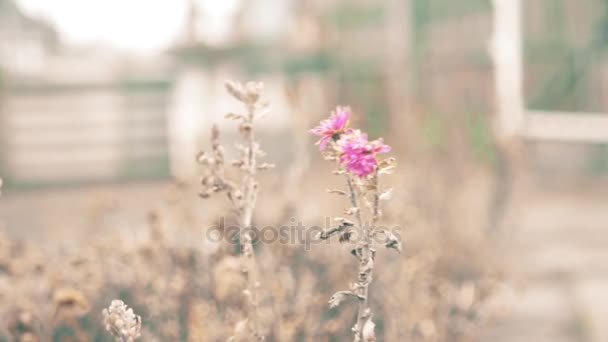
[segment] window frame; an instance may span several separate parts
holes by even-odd
[[[490,45],[490,53],[494,61],[495,73],[496,106],[498,114],[497,123],[499,135],[504,138],[517,137],[534,140],[547,140],[600,143],[608,141],[608,116],[603,113],[543,111],[526,109],[523,89],[524,83],[523,38],[523,11],[522,0],[493,0],[494,6],[493,36]]]

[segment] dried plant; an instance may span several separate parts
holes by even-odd
[[[40,330],[36,328],[37,323],[35,317],[31,312],[27,311],[20,311],[14,313],[14,314],[9,322],[9,329],[14,337],[15,341],[24,342],[36,342],[40,341],[37,331]]]
[[[228,235],[230,230],[221,227],[242,226],[248,237],[253,238],[245,228],[250,228],[257,189],[256,180],[266,175],[249,173],[250,166],[270,167],[248,159],[249,154],[259,157],[260,151],[253,137],[247,115],[227,115],[239,123],[244,140],[241,158],[233,162],[238,171],[226,166],[217,128],[213,132],[213,148],[208,156],[202,155],[200,160],[205,166],[202,197],[224,191],[235,206],[236,217],[225,218],[221,203],[210,203],[202,210],[185,188],[164,184],[160,202],[143,202],[148,217],[126,205],[131,197],[102,197],[94,199],[81,228],[105,233],[58,246],[56,241],[29,239],[21,240],[12,232],[22,228],[14,217],[7,220],[6,236],[0,235],[0,341],[98,340],[108,324],[99,316],[112,298],[123,298],[147,321],[139,326],[139,318],[132,318],[130,326],[146,341],[224,341],[231,337],[233,341],[250,341],[264,337],[273,341],[301,341],[349,340],[351,326],[355,325],[355,336],[358,340],[470,342],[480,336],[492,315],[489,298],[500,279],[498,264],[490,257],[497,252],[480,235],[463,233],[462,209],[470,210],[471,201],[457,201],[458,187],[453,184],[453,165],[417,169],[418,165],[409,165],[407,174],[392,175],[390,182],[409,191],[399,191],[390,202],[391,190],[379,187],[389,183],[386,173],[394,166],[394,159],[383,160],[378,157],[389,149],[381,141],[369,142],[363,133],[348,127],[349,109],[340,107],[333,117],[314,131],[322,137],[324,155],[338,165],[336,173],[345,178],[345,189],[329,191],[348,201],[346,212],[335,227],[322,232],[321,239],[341,239],[357,259],[358,275],[352,286],[334,294],[329,291],[353,278],[355,259],[340,258],[343,249],[329,248],[307,252],[297,244],[275,244],[254,250],[241,241],[241,248],[251,256],[235,256],[233,245],[210,240],[201,248],[200,227],[208,224]],[[268,216],[264,221],[275,226],[290,224],[295,212],[305,222],[318,218],[316,185],[328,180],[305,169],[301,163],[295,177],[287,176],[286,193],[278,191],[263,200],[270,205],[256,207],[256,214]],[[399,250],[400,244],[395,232],[380,228],[380,222],[408,222],[407,253],[382,261],[383,272],[373,268],[374,262],[392,251],[374,251],[372,242]],[[250,94],[257,85],[233,86],[231,92],[246,105],[255,97]],[[328,297],[333,307],[349,299],[358,303],[359,311],[355,324],[351,307],[327,314]],[[295,150],[296,162],[302,162],[301,148],[306,139],[295,136]],[[303,132],[307,119],[297,116],[292,135]],[[342,211],[340,200],[321,204],[334,212]],[[449,210],[445,198],[468,206]],[[0,198],[11,202],[5,212],[14,216],[15,198]],[[66,228],[51,222],[45,228],[49,233]],[[287,202],[293,205],[282,215],[273,215]],[[256,94],[255,117],[264,106]],[[273,274],[259,286],[259,274]],[[228,177],[233,172],[241,177]]]
[[[205,166],[205,172],[201,180],[202,188],[200,196],[207,199],[213,193],[225,192],[230,200],[239,222],[240,229],[239,238],[241,253],[242,270],[247,276],[247,287],[244,291],[248,303],[247,318],[237,323],[232,340],[250,340],[251,335],[255,340],[263,340],[264,336],[261,331],[258,310],[258,289],[260,285],[253,246],[252,225],[252,220],[258,193],[258,183],[255,177],[258,171],[272,169],[273,165],[266,163],[259,164],[257,159],[265,155],[255,138],[255,128],[254,121],[267,111],[269,103],[260,100],[260,93],[263,88],[261,83],[249,82],[245,85],[231,81],[226,83],[226,89],[231,95],[244,105],[246,112],[242,114],[230,113],[226,114],[226,118],[237,121],[239,131],[243,139],[243,144],[237,146],[241,157],[230,163],[240,171],[241,176],[239,181],[229,180],[225,173],[224,150],[219,141],[219,129],[213,125],[211,137],[212,143],[212,154],[201,153],[198,157],[198,162]]]
[[[131,308],[128,308],[126,304],[120,300],[113,300],[108,308],[103,310],[103,320],[106,330],[110,332],[117,342],[132,342],[141,336],[141,317],[135,314]]]
[[[336,161],[338,169],[333,172],[346,178],[346,190],[329,190],[330,193],[345,196],[349,199],[350,207],[345,210],[345,214],[355,218],[355,222],[340,217],[336,218],[339,227],[329,229],[321,233],[320,238],[327,239],[334,235],[339,235],[340,242],[349,242],[354,244],[351,254],[358,259],[359,265],[357,280],[348,291],[338,291],[329,300],[330,307],[336,307],[348,297],[354,297],[358,302],[357,322],[352,329],[355,342],[375,341],[375,325],[372,319],[373,314],[369,306],[369,287],[372,282],[376,250],[372,246],[376,237],[383,236],[386,248],[393,248],[400,252],[400,242],[393,233],[377,226],[381,216],[380,201],[389,198],[392,190],[381,188],[379,179],[381,174],[389,172],[394,166],[395,162],[394,158],[379,161],[377,154],[390,151],[390,147],[384,144],[382,140],[368,141],[366,134],[348,127],[351,112],[349,107],[338,107],[327,120],[322,121],[319,126],[310,131],[321,138],[318,143],[325,159]]]

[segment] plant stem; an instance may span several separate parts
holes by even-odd
[[[354,342],[362,341],[362,334],[364,323],[371,313],[368,298],[369,286],[372,280],[373,262],[372,258],[370,229],[363,221],[361,215],[357,191],[351,175],[347,174],[347,182],[351,204],[355,208],[357,208],[355,215],[359,226],[359,231],[361,235],[357,241],[356,252],[360,251],[359,270],[357,280],[357,287],[356,292],[359,298],[358,307],[357,322],[354,329],[355,336],[354,337]]]
[[[242,253],[241,254],[243,269],[247,276],[247,289],[249,298],[248,313],[248,319],[250,319],[254,335],[257,339],[262,339],[259,331],[257,293],[258,283],[255,257],[251,233],[253,213],[257,197],[258,186],[255,178],[257,167],[257,146],[255,142],[253,127],[253,122],[255,111],[254,104],[247,105],[248,111],[246,121],[248,128],[246,135],[247,143],[246,168],[242,186],[244,198],[243,206],[240,212],[241,225],[240,240]]]
[[[379,205],[380,203],[380,190],[378,170],[376,170],[373,175],[372,180],[372,185],[374,189],[373,200],[373,209],[372,226],[372,230],[376,230],[375,229],[377,223],[380,217]],[[373,231],[372,232],[373,235]]]

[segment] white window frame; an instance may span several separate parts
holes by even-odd
[[[490,47],[490,53],[494,61],[495,75],[496,100],[498,115],[497,119],[498,131],[501,137],[506,138],[518,137],[539,140],[569,141],[576,142],[608,142],[608,115],[597,113],[558,112],[530,110],[526,108],[523,91],[523,30],[522,0],[494,0],[494,32]]]

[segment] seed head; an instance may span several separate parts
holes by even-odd
[[[113,300],[108,308],[103,310],[103,322],[106,328],[114,337],[117,342],[134,342],[141,334],[141,317],[135,314],[132,309],[127,307],[121,300]]]

